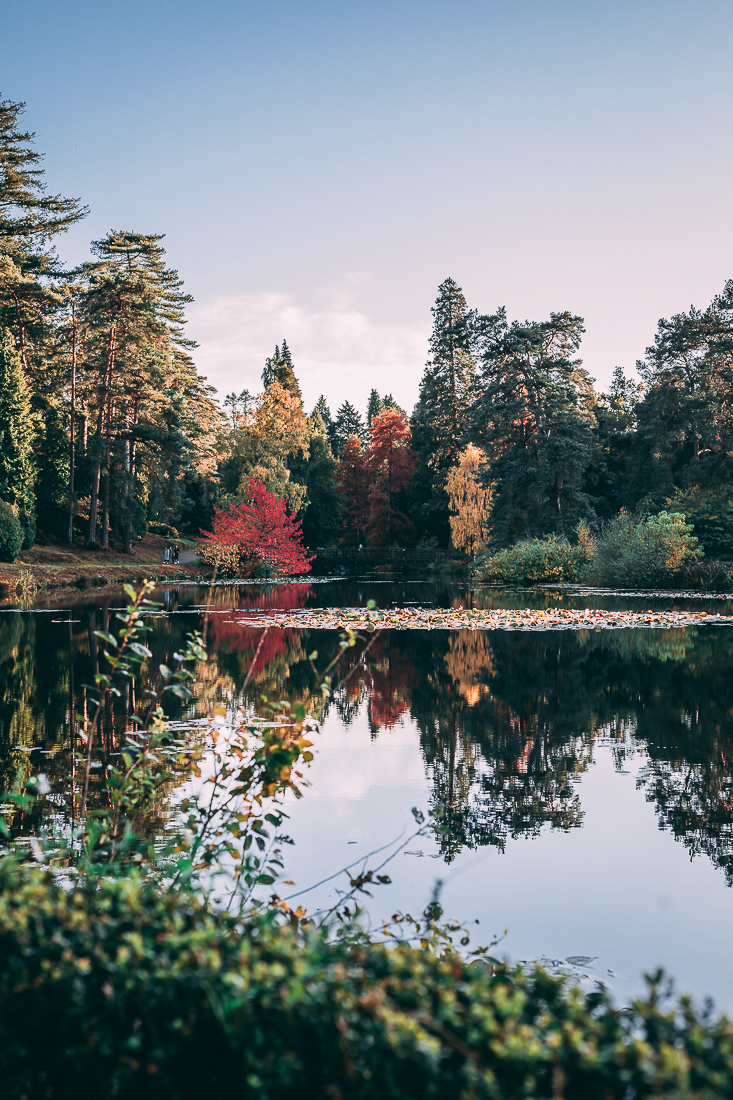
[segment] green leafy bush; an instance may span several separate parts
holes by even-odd
[[[658,586],[677,583],[693,563],[703,557],[691,524],[687,523],[684,514],[666,512],[640,519],[622,511],[616,518],[605,524],[594,544],[594,551],[585,579],[604,586]]]
[[[168,538],[179,539],[179,534],[177,528],[168,524],[156,522],[150,522],[147,526],[148,531],[161,537]]]
[[[717,1097],[733,1091],[733,1025],[696,1013],[687,1001],[665,1008],[658,984],[629,1010],[615,1010],[605,992],[586,994],[564,978],[467,962],[451,951],[440,955],[424,948],[334,941],[319,933],[282,926],[262,914],[243,923],[180,892],[162,892],[136,874],[65,890],[46,871],[9,864],[0,868],[0,1090],[3,1096],[166,1098],[277,1100],[294,1097],[350,1097],[358,1100],[551,1097],[588,1100],[630,1097]]]
[[[480,559],[475,568],[475,576],[480,582],[496,584],[528,584],[544,582],[571,582],[580,580],[591,550],[591,542],[586,528],[581,527],[577,544],[573,546],[565,539],[554,536],[526,540],[508,548]]]
[[[20,552],[23,541],[23,530],[20,523],[11,506],[4,501],[0,501],[0,560],[7,562],[15,562]]]
[[[693,527],[695,536],[699,539],[707,554],[731,556],[733,552],[733,496],[727,487],[713,487],[695,486],[685,490],[680,490],[667,503],[671,511],[685,514],[686,519]]]

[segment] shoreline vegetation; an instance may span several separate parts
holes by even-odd
[[[192,551],[194,542],[149,534],[136,545],[133,560],[118,551],[50,543],[44,546],[37,545],[22,552],[15,563],[0,562],[0,599],[11,601],[19,597],[25,600],[52,594],[55,600],[67,593],[74,593],[104,586],[121,586],[127,583],[140,583],[143,578],[162,582],[203,580],[202,569],[197,561],[176,565],[165,563],[163,559],[166,546],[175,543],[182,549]]]
[[[0,173],[0,557],[12,563],[40,542],[133,555],[149,532],[171,527],[217,557],[212,540],[230,548],[218,556],[235,573],[246,563],[251,576],[294,568],[303,547],[455,550],[470,560],[492,549],[483,571],[507,572],[498,556],[534,540],[570,540],[583,527],[600,547],[625,516],[645,516],[647,527],[665,516],[681,516],[710,556],[733,556],[733,421],[729,416],[730,346],[733,335],[733,279],[704,307],[661,320],[631,379],[617,366],[607,392],[601,392],[579,356],[585,320],[566,309],[532,321],[510,320],[505,307],[471,309],[460,286],[449,276],[438,287],[424,369],[411,412],[374,388],[361,412],[348,399],[333,413],[324,394],[307,410],[291,349],[284,338],[264,360],[260,387],[248,371],[240,380],[254,386],[219,398],[195,365],[196,344],[186,333],[186,311],[193,300],[166,255],[163,234],[116,229],[90,244],[89,257],[73,270],[61,262],[56,242],[89,213],[80,200],[49,192],[34,135],[21,129],[25,104],[5,99],[0,102],[0,163],[12,167]],[[276,524],[298,536],[274,561]]]
[[[648,977],[648,995],[617,1007],[602,986],[588,994],[568,977],[499,962],[484,948],[472,948],[467,930],[444,917],[438,887],[419,916],[397,913],[380,927],[367,927],[359,899],[390,880],[383,872],[391,856],[376,867],[344,868],[344,891],[331,910],[311,913],[288,902],[284,796],[301,793],[319,721],[297,702],[264,704],[260,717],[212,711],[199,739],[190,744],[168,728],[159,700],[206,698],[206,656],[201,635],[191,633],[173,668],[150,668],[145,619],[149,589],[130,590],[118,633],[96,632],[107,659],[89,695],[89,721],[78,725],[75,829],[43,832],[17,844],[12,837],[13,819],[52,794],[45,776],[20,777],[5,799],[0,866],[0,1075],[2,1095],[67,1099],[92,1092],[101,1099],[142,1097],[283,1100],[294,1095],[380,1100],[562,1098],[566,1100],[648,1100],[665,1095],[684,1100],[707,1100],[733,1092],[733,1023],[673,994],[661,972]],[[98,722],[109,701],[144,671],[160,692],[142,704],[102,790],[89,784]],[[185,788],[162,838],[145,832],[146,814],[190,774],[206,777],[200,790]],[[415,831],[394,850],[443,827],[439,808],[427,819],[415,810]],[[320,670],[312,653],[324,701],[338,685],[339,657]],[[340,650],[370,646],[370,637],[345,629]]]

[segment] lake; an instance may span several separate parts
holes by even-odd
[[[586,987],[601,979],[623,1000],[642,989],[641,973],[663,965],[698,1000],[710,993],[721,1008],[733,1013],[733,629],[708,624],[681,629],[565,630],[384,630],[348,651],[337,669],[340,685],[322,715],[306,795],[292,804],[287,869],[300,903],[312,910],[334,902],[340,878],[319,883],[376,848],[406,841],[414,827],[411,809],[441,808],[444,832],[407,843],[386,868],[394,883],[376,890],[368,908],[374,921],[399,909],[420,912],[440,879],[445,914],[473,922],[475,944],[509,932],[492,954],[515,960],[540,959],[576,974]],[[151,616],[151,668],[105,713],[92,787],[102,797],[105,771],[160,662],[169,663],[189,630],[202,628],[207,599],[207,688],[210,699],[229,708],[258,706],[262,698],[296,700],[320,708],[319,679],[307,658],[315,649],[321,671],[340,649],[337,631],[249,628],[236,621],[244,609],[362,606],[371,598],[380,606],[671,608],[731,613],[731,602],[713,598],[565,591],[485,589],[425,581],[385,582],[366,580],[160,589],[161,610]],[[45,827],[69,828],[72,714],[82,713],[100,654],[94,631],[111,629],[124,597],[104,590],[59,603],[0,609],[0,780],[6,790],[19,770],[46,773],[52,792],[32,813],[11,820],[17,836]],[[200,703],[184,712],[171,708],[171,718],[187,727]],[[163,830],[167,806],[160,805],[147,825]],[[258,646],[259,652],[246,692],[241,689]]]

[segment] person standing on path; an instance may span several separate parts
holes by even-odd
[[[179,548],[176,544],[173,551],[173,561],[175,565],[179,565]]]
[[[170,562],[170,554],[171,550],[170,545],[167,545],[164,552],[164,563],[167,564]]]

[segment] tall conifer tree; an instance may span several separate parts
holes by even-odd
[[[469,310],[462,290],[451,277],[438,287],[438,295],[433,310],[433,327],[429,347],[429,356],[420,385],[419,396],[411,420],[414,449],[421,461],[415,484],[415,521],[424,533],[436,536],[443,545],[447,545],[450,533],[448,497],[445,488],[448,471],[455,466],[468,429],[470,407],[475,394],[475,364],[472,352],[475,320],[475,314]]]
[[[592,507],[583,489],[584,476],[592,455],[594,419],[589,407],[592,385],[576,356],[584,330],[583,319],[566,312],[551,315],[547,322],[508,322],[503,309],[492,316],[481,318],[482,341],[481,394],[474,405],[472,430],[475,442],[483,447],[490,461],[486,480],[495,485],[491,512],[492,540],[501,545],[546,532],[569,535],[580,519],[594,519]]]
[[[35,531],[35,506],[34,487],[35,471],[33,457],[33,422],[29,390],[19,353],[12,335],[9,331],[0,330],[0,498],[17,508],[19,520],[24,531],[24,542],[26,546],[32,545]]]
[[[370,429],[373,418],[381,414],[384,409],[384,405],[377,390],[372,387],[369,398],[367,410],[367,425]]]
[[[299,399],[302,405],[302,394],[294,370],[293,362],[290,350],[284,338],[281,347],[276,345],[273,356],[267,359],[263,370],[262,379],[263,384],[266,388],[273,382],[277,382]]]
[[[334,441],[334,452],[338,457],[342,454],[348,439],[352,436],[363,439],[365,435],[365,429],[360,415],[354,406],[346,400],[338,411],[334,425],[333,437]]]

